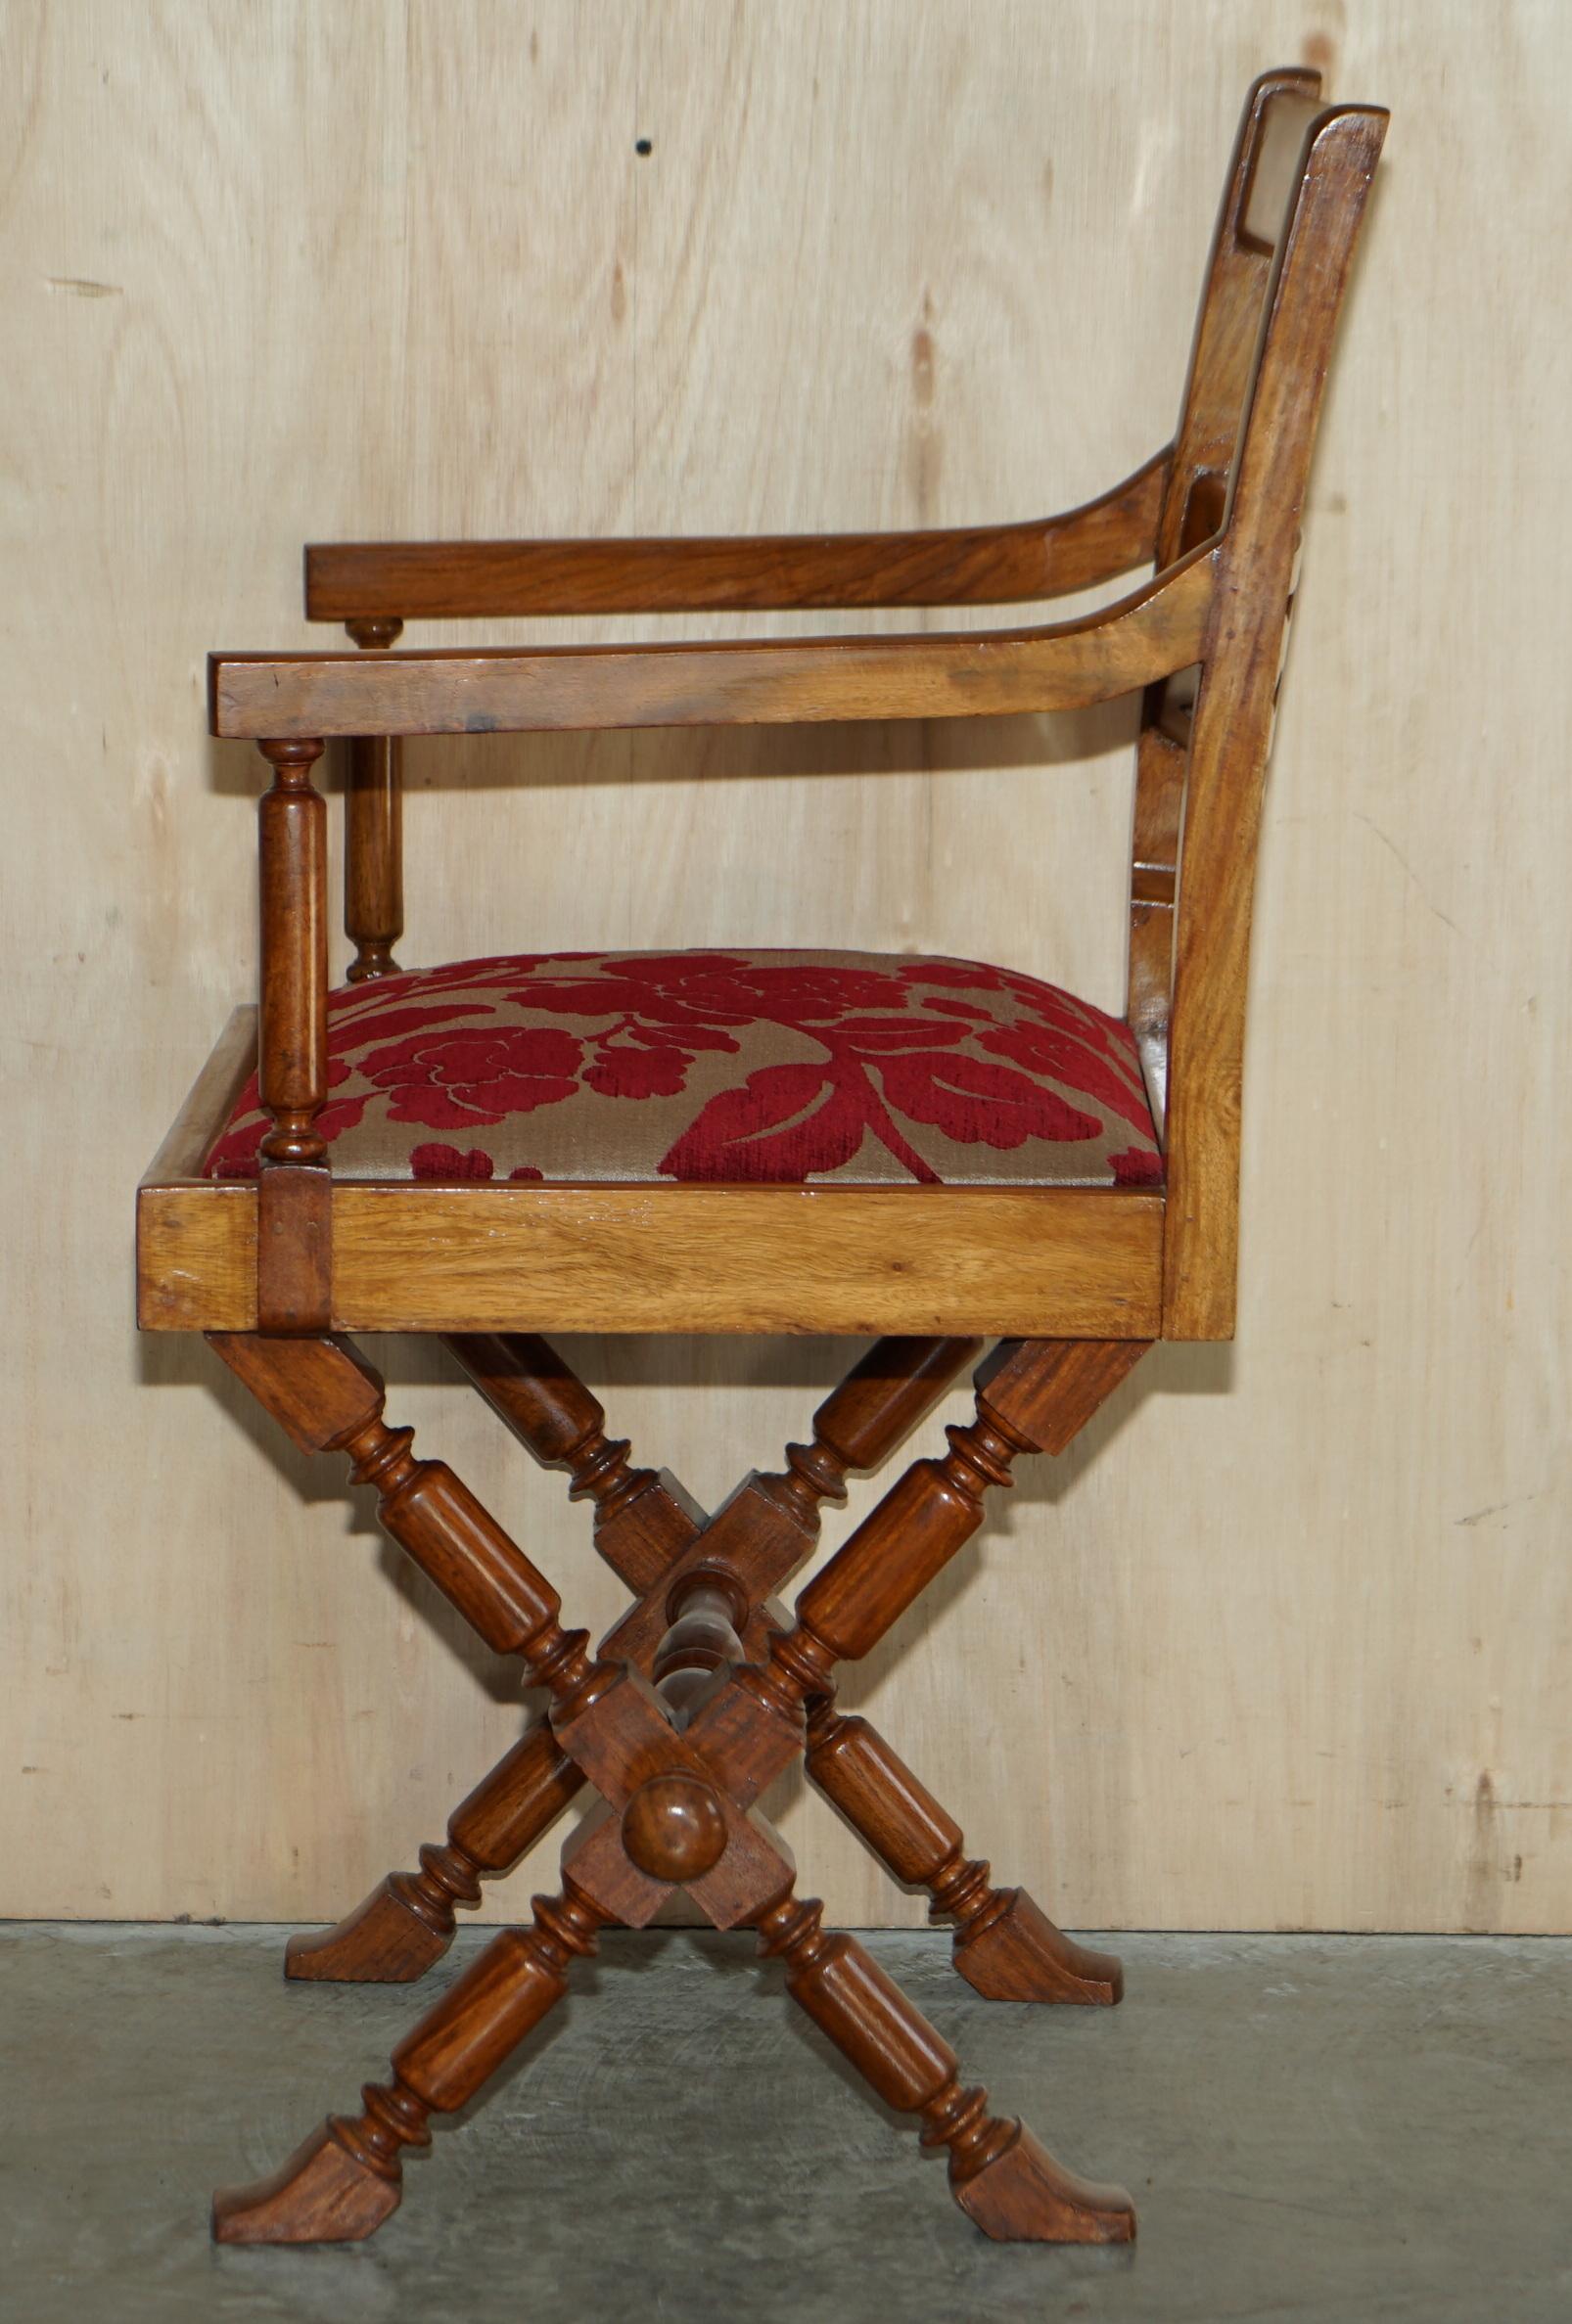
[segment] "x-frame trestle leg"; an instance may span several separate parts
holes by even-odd
[[[668,1474],[629,1466],[627,1442],[608,1440],[602,1405],[546,1342],[527,1335],[461,1335],[445,1342],[472,1381],[540,1466],[567,1469],[571,1495],[595,1501],[595,1548],[642,1601],[601,1649],[650,1670],[656,1646],[687,1597],[709,1585],[726,1594],[750,1662],[763,1652],[769,1618],[786,1618],[767,1601],[817,1545],[821,1501],[844,1501],[846,1475],[879,1470],[983,1344],[973,1339],[881,1339],[813,1414],[811,1442],[788,1447],[784,1472],[746,1478],[714,1518],[707,1518]],[[1116,1958],[1079,1945],[1057,1929],[1024,1890],[993,1887],[988,1862],[966,1856],[962,1830],[864,1718],[841,1715],[824,1700],[809,1717],[806,1772],[902,1887],[928,1889],[932,1918],[953,1921],[953,1964],[985,1999],[1094,2004],[1118,2002],[1123,1974]],[[584,1781],[541,1717],[453,1811],[444,1845],[422,1847],[418,1873],[393,1873],[336,1927],[291,1939],[285,1969],[292,1978],[340,1982],[414,1982],[443,1955],[456,1929],[455,1907],[479,1902],[484,1880],[506,1875],[546,1833]]]
[[[991,2117],[984,2092],[961,2089],[954,2054],[852,1937],[824,1935],[819,1905],[796,1898],[792,1859],[753,1802],[807,1748],[809,1719],[834,1699],[836,1663],[863,1658],[981,1523],[985,1490],[1004,1482],[1019,1452],[1063,1449],[1143,1351],[1143,1343],[1004,1343],[978,1375],[976,1420],[948,1431],[948,1455],[915,1463],[800,1596],[794,1624],[770,1631],[757,1663],[727,1624],[724,1591],[696,1589],[654,1654],[655,1685],[615,1650],[621,1632],[647,1613],[642,1602],[591,1659],[585,1634],[562,1628],[558,1594],[445,1466],[413,1458],[409,1432],[385,1425],[382,1384],[343,1341],[242,1336],[214,1344],[304,1449],[345,1449],[358,1478],[378,1484],[382,1521],[495,1650],[516,1654],[550,1697],[554,1742],[602,1795],[611,1812],[581,1827],[565,1851],[561,1894],[535,1900],[532,1925],[501,1932],[394,2053],[391,2081],[367,2086],[358,2118],[333,2118],[269,2180],[216,2197],[213,2228],[223,2242],[313,2242],[365,2236],[399,2203],[401,2148],[426,2142],[429,2113],[461,2107],[566,1990],[566,1970],[613,1921],[643,1927],[680,1886],[717,1928],[754,1927],[763,1950],[786,1959],[788,1989],[889,2104],[920,2116],[925,2145],[947,2148],[954,2197],[986,2233],[1005,2240],[1124,2241],[1133,2232],[1133,2210],[1123,2190],[1087,2185],[1063,2170],[1018,2123]]]

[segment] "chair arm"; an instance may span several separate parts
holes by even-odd
[[[1082,707],[1135,690],[1203,659],[1212,603],[1216,546],[1208,541],[1116,606],[1071,622],[1010,631],[613,647],[438,650],[402,653],[216,654],[208,658],[210,723],[215,736],[279,741],[286,739],[951,717]]]
[[[889,533],[769,537],[320,544],[305,550],[306,616],[328,621],[502,617],[532,615],[855,608],[1003,603],[1039,600],[1097,585],[1153,560],[1159,513],[1172,456],[1167,447],[1122,483],[1077,510],[1042,520],[988,527]]]

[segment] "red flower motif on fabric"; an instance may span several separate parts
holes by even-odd
[[[492,1158],[482,1149],[471,1149],[467,1152],[443,1143],[430,1142],[414,1146],[409,1157],[413,1178],[418,1180],[489,1182],[495,1177],[495,1164]],[[543,1173],[536,1167],[522,1165],[511,1169],[508,1174],[510,1182],[542,1181]]]
[[[1074,1143],[1098,1136],[1102,1126],[1098,1117],[1076,1108],[1024,1073],[960,1055],[932,1059],[925,1057],[887,1062],[883,1070],[884,1088],[892,1105],[914,1120],[939,1128],[956,1144],[981,1143],[997,1150],[1013,1150],[1032,1137]]]
[[[690,1182],[800,1183],[809,1176],[833,1171],[848,1162],[860,1147],[868,1123],[855,1093],[817,1064],[791,1064],[760,1069],[739,1088],[716,1096],[658,1164],[661,1174]],[[918,1159],[918,1175],[933,1176]]]
[[[414,1146],[409,1159],[413,1177],[418,1180],[455,1180],[488,1182],[494,1177],[495,1166],[492,1158],[479,1148],[463,1152],[455,1146],[434,1142]]]
[[[1090,1047],[1078,1028],[1060,1028],[1045,1023],[1022,1024],[978,1032],[978,1046],[1024,1068],[1030,1075],[1048,1077],[1071,1086],[1110,1108],[1135,1128],[1150,1130],[1150,1114],[1143,1094],[1122,1077],[1107,1056]]]
[[[855,1018],[813,1028],[827,1051],[824,1063],[762,1068],[738,1089],[715,1097],[662,1159],[660,1172],[680,1180],[725,1181],[728,1177],[788,1184],[844,1168],[870,1134],[921,1181],[937,1183],[940,1177],[900,1128],[896,1115],[940,1130],[954,1142],[1014,1150],[1032,1136],[1064,1142],[1096,1137],[1103,1126],[1097,1117],[1075,1109],[1025,1073],[950,1052],[968,1028],[952,1020]]]
[[[1115,1184],[1155,1186],[1162,1184],[1165,1175],[1162,1156],[1157,1152],[1140,1148],[1132,1148],[1111,1157],[1109,1164]]]
[[[360,1070],[376,1086],[391,1093],[390,1118],[437,1127],[498,1123],[513,1114],[527,1113],[572,1096],[577,1088],[582,1046],[576,1037],[554,1027],[481,1027],[439,1035],[426,1034],[374,1051],[362,1061]]]
[[[629,1150],[645,1171],[679,1180],[791,1183],[846,1171],[931,1181],[951,1173],[920,1150],[920,1132],[935,1132],[950,1147],[1013,1153],[1035,1141],[1048,1147],[1099,1143],[1086,1175],[1125,1184],[1160,1184],[1162,1169],[1130,1028],[1077,998],[1016,972],[958,961],[726,952],[501,955],[374,980],[330,996],[329,1095],[317,1122],[328,1142],[379,1120],[460,1134],[460,1143],[414,1143],[399,1160],[418,1178],[541,1180],[541,1169],[462,1138],[585,1097],[650,1111],[651,1131],[634,1132]],[[253,1077],[208,1165],[214,1176],[254,1176],[266,1124]],[[689,1120],[663,1118],[702,1058],[711,1094]],[[586,1151],[618,1152],[612,1115],[595,1114]],[[1114,1120],[1135,1133],[1123,1153],[1106,1153]],[[720,1060],[749,1057],[726,1086]]]
[[[677,1095],[684,1086],[693,1054],[674,1042],[657,1045],[634,1030],[629,1045],[618,1045],[615,1034],[598,1042],[596,1060],[583,1073],[584,1085],[609,1098],[638,1099]]]

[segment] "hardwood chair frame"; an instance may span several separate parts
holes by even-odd
[[[836,1663],[864,1656],[981,1523],[985,1496],[1023,1452],[1062,1451],[1155,1340],[1225,1340],[1233,1331],[1245,975],[1260,809],[1309,464],[1338,313],[1387,119],[1379,108],[1321,108],[1314,71],[1268,73],[1250,91],[1218,221],[1176,441],[1101,500],[1045,522],[956,531],[787,540],[344,545],[307,551],[307,613],[347,624],[354,652],[212,657],[211,730],[256,741],[274,775],[262,801],[260,1014],[238,1012],[139,1192],[140,1317],[149,1329],[198,1329],[302,1448],[343,1451],[379,1492],[381,1520],[496,1651],[515,1655],[550,1709],[453,1813],[446,1836],[326,1935],[291,1941],[292,1977],[413,1980],[438,1959],[485,1878],[510,1869],[588,1781],[604,1804],[567,1843],[561,1893],[495,1938],[405,2040],[354,2118],[333,2117],[270,2180],[218,2195],[214,2232],[225,2242],[305,2242],[365,2236],[398,2204],[402,2147],[425,2143],[429,2113],[460,2107],[566,1989],[566,1971],[610,1921],[643,1927],[679,1888],[720,1928],[749,1926],[787,1965],[788,1988],[890,2105],[916,2113],[967,2213],[999,2239],[1126,2241],[1134,2231],[1129,2196],[1078,2180],[959,2078],[955,2056],[853,1937],[827,1935],[755,1800],[796,1757],[892,1872],[955,1923],[955,1966],[988,1997],[1114,2002],[1120,1966],[1064,1938],[1023,1891],[995,1889],[955,1823],[866,1722],[835,1711]],[[400,740],[408,734],[969,715],[1082,706],[1142,689],[1131,894],[1129,1011],[1166,1161],[1162,1189],[335,1183],[315,1117],[327,1095],[326,806],[310,776],[328,738],[347,738],[346,914],[354,981],[391,974],[401,929]],[[607,1437],[601,1407],[535,1332],[542,1329],[882,1333],[776,1473],[750,1475],[713,1518]],[[558,1594],[455,1477],[383,1419],[383,1386],[344,1334],[436,1331],[528,1450],[594,1503],[595,1544],[636,1598],[596,1651],[561,1622]],[[620,647],[393,652],[404,619],[594,611],[1011,603],[1095,586],[1149,562],[1155,576],[1112,607],[1066,623],[967,634]],[[770,1596],[815,1546],[820,1503],[886,1459],[987,1337],[1002,1343],[976,1374],[976,1418],[907,1472],[785,1613]],[[271,1126],[255,1184],[207,1180],[201,1170],[254,1057]]]

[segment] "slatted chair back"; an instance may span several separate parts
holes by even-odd
[[[1169,1196],[1165,1262],[1164,1337],[1224,1340],[1233,1334],[1240,1111],[1247,956],[1262,789],[1294,580],[1304,496],[1331,344],[1387,116],[1379,108],[1320,109],[1317,73],[1287,69],[1262,76],[1248,97],[1213,239],[1180,417],[1156,527],[1158,570],[1216,537],[1217,589],[1204,661],[1146,689],[1139,733],[1133,820],[1128,1007],[1166,1156]]]

